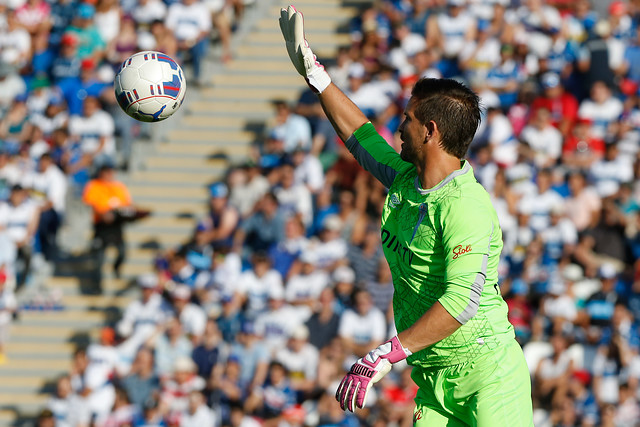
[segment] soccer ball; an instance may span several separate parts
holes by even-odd
[[[156,122],[166,119],[176,112],[184,100],[186,89],[186,82],[180,65],[167,55],[160,52],[150,51],[143,51],[133,55],[123,62],[115,78],[114,87],[116,98],[118,103],[125,113],[137,120],[147,122]]]

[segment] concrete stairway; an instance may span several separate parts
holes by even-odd
[[[127,228],[128,257],[120,279],[113,278],[109,268],[113,254],[108,254],[101,291],[87,281],[88,262],[82,247],[56,267],[56,275],[47,281],[47,289],[59,289],[63,294],[64,311],[23,311],[14,325],[7,351],[9,361],[0,367],[0,425],[21,425],[42,409],[54,387],[56,377],[69,371],[72,352],[79,345],[84,345],[98,337],[100,327],[114,322],[128,302],[138,294],[132,282],[138,274],[150,271],[156,251],[182,244],[192,232],[195,221],[206,213],[207,185],[221,178],[228,167],[246,158],[250,145],[258,136],[255,131],[274,114],[270,102],[274,98],[295,100],[305,84],[291,66],[282,42],[277,21],[279,9],[289,3],[279,0],[258,0],[247,13],[247,24],[241,26],[234,40],[235,59],[225,66],[211,62],[211,85],[201,89],[189,87],[185,104],[177,116],[154,129],[159,135],[153,143],[140,141],[135,144],[134,172],[120,178],[128,185],[135,201],[153,211],[152,216]],[[372,2],[361,0],[296,0],[295,5],[305,13],[307,36],[319,58],[332,57],[339,46],[350,43],[348,34],[339,31],[358,11],[358,7]],[[87,243],[90,236],[88,211],[78,213],[78,220],[64,229],[61,237]]]

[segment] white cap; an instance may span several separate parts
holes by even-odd
[[[323,224],[323,228],[327,230],[336,231],[340,231],[342,228],[342,220],[336,215],[329,215],[324,219]]]
[[[293,329],[291,333],[291,338],[296,339],[303,340],[307,340],[309,336],[309,331],[307,327],[303,324],[300,324]]]
[[[606,279],[611,279],[616,277],[617,273],[617,271],[613,264],[607,263],[605,263],[600,266],[599,270],[599,274],[601,278]]]
[[[361,79],[365,77],[366,71],[363,64],[362,64],[358,62],[353,62],[355,63],[350,64],[348,68],[348,77],[353,78],[359,78]]]
[[[581,267],[576,264],[567,264],[562,270],[562,277],[566,280],[574,282],[581,280],[583,277],[583,272]]]
[[[137,283],[141,288],[150,289],[156,288],[158,285],[158,276],[152,273],[146,273],[141,275],[137,277]]]
[[[284,291],[282,287],[280,286],[272,286],[269,290],[269,297],[270,299],[279,300],[284,299]]]
[[[341,266],[336,268],[333,274],[333,278],[335,282],[348,283],[355,283],[355,272],[349,267],[345,266]]]
[[[173,368],[174,373],[177,372],[196,372],[197,367],[194,361],[190,357],[186,356],[181,356],[176,359],[174,363]]]
[[[315,265],[317,261],[317,256],[315,252],[307,250],[307,251],[302,252],[302,253],[299,258],[301,262],[310,264]]]
[[[187,300],[190,299],[191,295],[191,289],[186,285],[179,285],[175,287],[171,293],[172,298],[181,299]]]

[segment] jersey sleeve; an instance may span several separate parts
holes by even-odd
[[[398,174],[412,167],[412,165],[402,160],[399,155],[379,134],[371,122],[368,122],[355,131],[351,137],[345,143],[346,146],[361,166],[370,173],[384,185],[389,188]]]
[[[495,233],[499,233],[499,228],[487,207],[483,207],[479,201],[473,198],[463,198],[452,204],[442,214],[442,225],[446,288],[445,293],[438,299],[442,306],[460,323],[464,324],[476,315],[487,278],[487,273],[490,255],[492,251],[498,252],[492,257],[492,264],[498,259],[498,255],[501,248],[493,242]],[[497,265],[493,265],[489,268],[497,269]]]

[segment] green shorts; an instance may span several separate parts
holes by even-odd
[[[413,367],[412,378],[419,387],[415,400],[416,406],[414,413],[414,426],[419,427],[457,426],[492,427],[533,427],[530,374],[519,344],[514,340],[474,361],[435,370]]]

